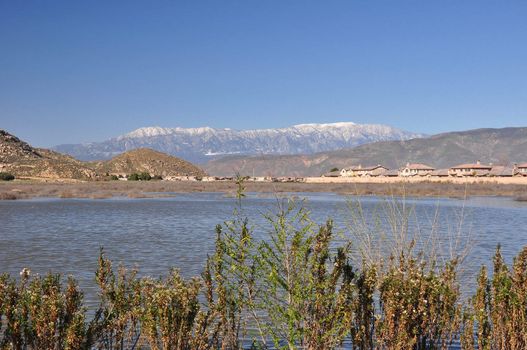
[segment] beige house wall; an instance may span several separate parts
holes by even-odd
[[[313,177],[306,177],[304,182],[311,183],[395,183],[393,184],[402,183],[411,183],[428,182],[447,183],[465,184],[476,183],[501,184],[514,184],[527,185],[527,177],[448,177],[436,177],[432,176],[426,177],[386,177],[381,176],[377,177],[339,177],[335,178]]]

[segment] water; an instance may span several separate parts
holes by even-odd
[[[0,271],[16,275],[26,266],[34,273],[56,272],[76,277],[85,293],[89,305],[94,302],[96,294],[94,276],[100,247],[104,247],[107,254],[116,264],[121,263],[128,267],[138,266],[141,274],[155,276],[165,275],[171,267],[178,267],[184,276],[195,276],[200,274],[207,256],[214,251],[215,225],[231,218],[237,201],[220,194],[201,193],[197,194],[179,194],[172,198],[146,199],[133,199],[117,198],[100,200],[80,199],[42,199],[11,201],[0,201]],[[463,238],[472,237],[472,242],[461,280],[462,286],[467,290],[472,289],[477,269],[483,264],[489,265],[497,244],[501,243],[503,253],[508,264],[527,242],[527,203],[516,202],[509,198],[475,197],[465,201],[449,199],[405,199],[405,206],[414,209],[411,231],[419,230],[424,238],[434,227],[438,237],[448,244],[453,233],[461,232]],[[330,194],[295,194],[307,200],[307,205],[316,220],[323,223],[331,215],[339,232],[343,233],[350,221],[350,214],[346,207],[348,197]],[[272,195],[250,194],[243,202],[243,208],[257,226],[255,231],[258,238],[265,238],[265,223],[259,214],[274,209],[279,201]],[[364,197],[359,199],[366,218],[372,217],[374,212],[383,212],[379,208],[385,200],[375,197]],[[437,214],[440,218],[438,227],[432,223]]]

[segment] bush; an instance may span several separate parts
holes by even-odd
[[[488,277],[486,268],[482,266],[478,279],[478,287],[470,306],[465,310],[462,341],[465,349],[477,349],[527,349],[527,245],[513,260],[512,268],[508,267],[505,263],[498,245],[493,261],[493,271],[492,278]]]
[[[119,177],[116,175],[111,175],[110,178],[110,180],[115,181],[115,180],[119,180]]]
[[[15,179],[15,176],[10,173],[4,172],[0,172],[0,181],[11,181]]]
[[[3,337],[0,344],[3,349],[83,349],[87,338],[87,329],[85,320],[86,310],[82,305],[83,299],[82,293],[73,279],[69,278],[64,286],[59,275],[49,274],[43,277],[37,276],[31,277],[29,269],[23,269],[19,281],[5,274],[0,276],[0,317],[2,321],[0,325]]]
[[[127,177],[128,181],[150,181],[152,178],[150,174],[146,172],[141,172],[143,173],[133,173],[131,174]]]

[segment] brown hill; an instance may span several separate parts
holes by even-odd
[[[238,172],[246,175],[267,176],[317,176],[326,172],[335,167],[339,169],[353,165],[361,164],[365,166],[381,164],[392,169],[398,168],[409,162],[423,163],[431,165],[437,168],[445,168],[458,164],[479,161],[492,164],[509,165],[515,162],[527,162],[527,128],[483,129],[444,133],[425,138],[420,138],[404,141],[397,141],[377,142],[359,146],[354,148],[308,155],[258,156],[233,156],[208,162],[204,168],[210,175],[227,176]]]
[[[71,157],[52,151],[44,149],[34,148],[27,143],[12,135],[4,130],[0,130],[0,171],[11,173],[17,177],[32,177],[56,179],[62,178],[75,179],[90,179],[96,176],[95,172],[85,164]]]
[[[107,161],[94,163],[94,169],[98,172],[119,175],[127,175],[133,173],[147,172],[153,175],[160,175],[164,177],[171,176],[206,176],[205,172],[191,163],[173,156],[146,148],[141,148],[123,153]]]

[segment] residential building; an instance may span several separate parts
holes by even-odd
[[[410,176],[424,176],[428,175],[433,171],[436,169],[432,167],[424,164],[418,163],[407,163],[405,167],[401,168],[399,172],[399,176],[407,177]]]
[[[516,164],[515,167],[515,173],[520,175],[527,176],[527,163],[522,163],[520,164]]]
[[[322,177],[337,177],[341,176],[341,172],[337,170],[335,171],[333,171],[323,174]]]
[[[428,175],[435,177],[446,177],[450,176],[449,171],[449,169],[437,169],[433,171]]]
[[[399,170],[395,169],[391,170],[389,170],[384,172],[382,175],[384,177],[398,177],[399,175]]]
[[[508,166],[493,166],[488,175],[488,176],[495,177],[511,177],[514,175],[515,171],[516,170],[512,167]]]
[[[360,165],[355,167],[351,167],[345,168],[341,170],[341,176],[345,176],[349,177],[356,176],[377,176],[381,175],[390,169],[387,169],[389,168],[383,166],[379,164],[380,165],[363,167]]]
[[[492,168],[492,165],[481,164],[479,160],[475,163],[471,163],[461,164],[454,166],[449,169],[449,174],[453,176],[463,177],[468,176],[488,176]]]

